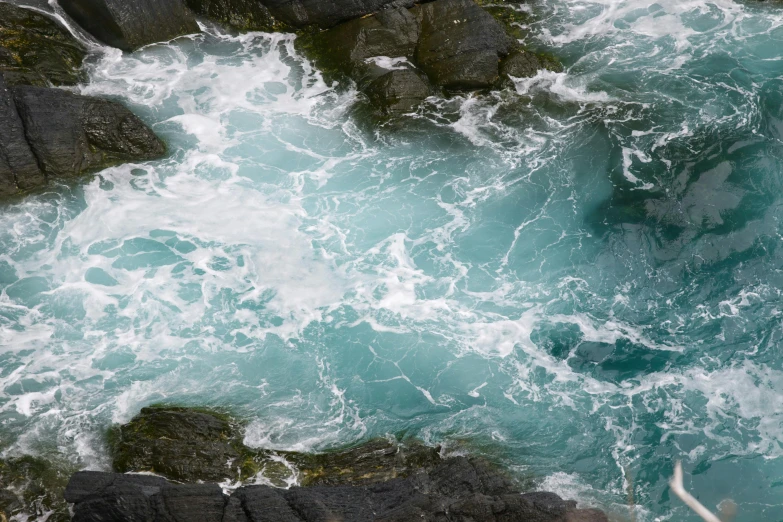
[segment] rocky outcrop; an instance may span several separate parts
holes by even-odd
[[[412,471],[440,459],[437,450],[414,442],[397,444],[384,439],[374,440],[356,447],[318,455],[253,449],[243,445],[244,434],[241,425],[224,414],[178,407],[157,406],[145,408],[127,424],[113,427],[109,433],[109,443],[115,472],[151,472],[179,482],[212,481],[240,482],[254,478],[260,473],[273,484],[283,487],[296,475],[302,485],[327,485],[367,483],[407,475]]]
[[[322,29],[332,27],[342,22],[362,17],[388,8],[403,7],[413,7],[415,0],[264,0],[264,3],[277,18],[294,27],[316,26]]]
[[[38,161],[38,165],[47,177],[65,177],[93,171],[131,160],[147,160],[161,157],[165,152],[165,145],[141,120],[123,106],[113,101],[77,95],[62,90],[30,86],[17,86],[12,89],[15,104],[24,127],[26,139]]]
[[[560,66],[555,60],[522,49],[508,33],[503,25],[472,0],[437,0],[409,8],[389,8],[365,17],[349,21],[317,34],[299,38],[300,46],[327,73],[334,71],[351,78],[380,112],[391,115],[410,112],[426,98],[443,90],[450,91],[479,90],[502,86],[509,76],[534,76],[540,68],[555,69]]]
[[[79,69],[86,54],[86,49],[63,27],[52,18],[32,10],[5,3],[0,3],[0,71],[9,85],[23,84],[44,86],[49,85],[73,85],[85,80]]]
[[[159,477],[92,472],[80,472],[73,476],[65,491],[65,499],[73,505],[73,522],[168,521],[235,522],[323,522],[332,521],[359,522],[382,521],[386,522],[433,521],[495,522],[516,520],[534,522],[608,522],[606,516],[598,510],[578,510],[574,502],[565,501],[553,493],[534,493],[520,494],[509,481],[465,457],[444,460],[434,468],[410,476],[364,486],[319,486],[282,489],[265,486],[245,486],[226,496],[217,484],[173,484]]]
[[[60,5],[80,26],[105,44],[127,51],[132,51],[148,44],[170,40],[179,36],[200,32],[193,14],[185,5],[184,0],[61,0]]]
[[[286,25],[275,19],[267,7],[257,0],[187,0],[187,6],[196,14],[229,26],[241,31],[281,31],[286,29]]]
[[[161,157],[165,152],[165,145],[149,128],[127,109],[113,101],[76,95],[63,90],[32,86],[7,87],[0,73],[0,196],[8,196],[40,187],[50,179],[68,177],[97,170],[131,160],[146,160]]]
[[[127,424],[113,428],[109,437],[115,470],[154,473],[160,476],[83,472],[73,475],[64,496],[73,505],[75,522],[135,520],[151,521],[192,520],[223,522],[384,521],[458,521],[605,522],[607,517],[599,510],[583,510],[551,493],[521,493],[514,479],[482,459],[462,457],[442,458],[439,450],[414,441],[400,442],[378,439],[350,448],[316,455],[251,449],[243,445],[242,425],[221,413],[175,407],[162,406],[145,408]],[[295,477],[300,485],[286,489],[259,485],[245,485],[227,497],[216,484],[174,484],[165,479],[194,483],[202,481],[243,483],[263,481],[287,487]]]

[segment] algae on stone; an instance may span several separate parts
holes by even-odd
[[[86,80],[80,68],[87,51],[67,30],[52,18],[34,11],[6,3],[0,3],[0,69],[9,85],[25,84],[43,86],[50,85],[74,85]]]
[[[62,496],[70,476],[76,470],[72,465],[55,460],[26,456],[22,457],[0,460],[0,520],[10,520],[14,517],[46,517],[47,522],[68,522],[70,518],[67,504]],[[28,518],[18,518],[24,520]]]

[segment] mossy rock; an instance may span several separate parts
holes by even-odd
[[[151,472],[179,482],[222,482],[228,480],[234,483],[267,482],[274,486],[285,487],[297,480],[303,485],[369,484],[406,476],[416,469],[435,466],[440,459],[438,449],[425,446],[421,442],[378,439],[344,449],[315,454],[252,449],[243,444],[243,424],[223,412],[172,406],[154,406],[145,408],[127,424],[111,427],[108,437],[115,472]]]
[[[76,469],[67,463],[29,456],[0,460],[0,521],[9,520],[16,516],[20,520],[26,520],[32,517],[43,517],[49,514],[46,520],[50,522],[66,522],[70,520],[68,506],[63,497],[63,493],[70,476]]]
[[[42,86],[53,85],[75,85],[85,80],[85,76],[80,69],[87,51],[68,31],[52,18],[34,11],[6,3],[0,3],[0,69],[8,85],[20,85],[25,84]]]

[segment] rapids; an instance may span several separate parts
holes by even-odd
[[[783,9],[778,5],[728,0],[540,0],[527,6],[536,21],[525,28],[526,44],[561,56],[567,70],[516,81],[516,91],[434,100],[396,126],[370,126],[355,90],[333,88],[294,48],[293,35],[227,34],[217,28],[125,55],[102,48],[88,65],[91,80],[80,92],[120,98],[168,141],[172,155],[163,161],[125,165],[0,206],[0,445],[3,455],[61,453],[84,468],[108,468],[102,433],[113,422],[126,422],[145,405],[162,401],[227,408],[251,420],[245,443],[278,449],[319,450],[372,437],[402,433],[487,453],[540,487],[614,513],[618,520],[697,520],[667,491],[674,460],[683,459],[687,486],[712,510],[727,497],[737,502],[741,521],[783,520],[783,249]]]

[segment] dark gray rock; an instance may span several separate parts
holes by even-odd
[[[37,159],[38,165],[48,178],[77,175],[133,160],[147,160],[161,157],[165,152],[165,145],[147,126],[127,109],[116,102],[77,95],[57,89],[29,86],[17,86],[12,89],[15,105],[23,125],[27,142]]]
[[[187,6],[197,14],[208,18],[242,31],[277,31],[285,29],[272,15],[268,9],[258,0],[187,0]]]
[[[606,515],[597,510],[577,510],[574,502],[565,501],[553,493],[518,494],[509,480],[492,478],[489,469],[464,456],[443,461],[431,471],[421,470],[414,475],[363,486],[328,486],[296,487],[286,490],[263,486],[250,486],[239,488],[228,498],[222,495],[220,488],[213,484],[172,485],[156,477],[87,472],[75,473],[65,493],[66,500],[74,504],[74,522],[104,522],[137,521],[152,522],[197,520],[207,522],[365,522],[453,521],[476,522],[607,522]]]
[[[420,32],[420,20],[406,8],[384,10],[374,15],[349,21],[322,33],[318,45],[322,47],[322,52],[333,56],[340,61],[350,70],[364,65],[369,58],[382,56],[391,58],[402,57],[410,58],[414,55]]]
[[[313,25],[322,28],[332,27],[342,22],[364,16],[387,8],[410,7],[414,5],[414,0],[264,0],[264,4],[268,7],[274,16],[286,23],[295,27],[303,27]]]
[[[61,0],[60,5],[72,18],[88,32],[106,44],[127,51],[131,51],[148,44],[169,40],[182,35],[200,32],[192,12],[187,9],[183,0]]]
[[[206,522],[218,522],[222,520],[226,500],[220,487],[215,484],[174,485],[159,477],[139,475],[128,475],[93,472],[79,472],[73,476],[65,491],[64,497],[70,503],[76,504],[77,508],[74,513],[73,522],[153,522],[190,522],[196,520]]]
[[[384,113],[390,115],[398,115],[412,112],[432,93],[431,89],[425,78],[415,71],[410,69],[399,69],[390,71],[371,82],[364,90],[371,102]]]
[[[454,90],[489,88],[499,79],[499,61],[513,49],[515,43],[497,20],[471,0],[438,0],[415,7],[413,11],[421,19],[421,33],[416,54],[416,63],[428,76],[435,85]]]
[[[44,184],[46,180],[26,139],[22,121],[17,111],[12,92],[6,87],[2,73],[0,73],[0,196],[15,194],[21,190],[28,190]]]
[[[53,18],[37,12],[7,3],[0,3],[0,71],[9,85],[25,84],[36,85],[74,85],[85,79],[80,69],[87,50],[62,26]]]
[[[510,76],[519,78],[535,76],[540,70],[548,70],[556,72],[562,71],[562,65],[554,58],[520,49],[517,49],[507,56],[502,62],[500,68],[501,76],[506,77]]]

